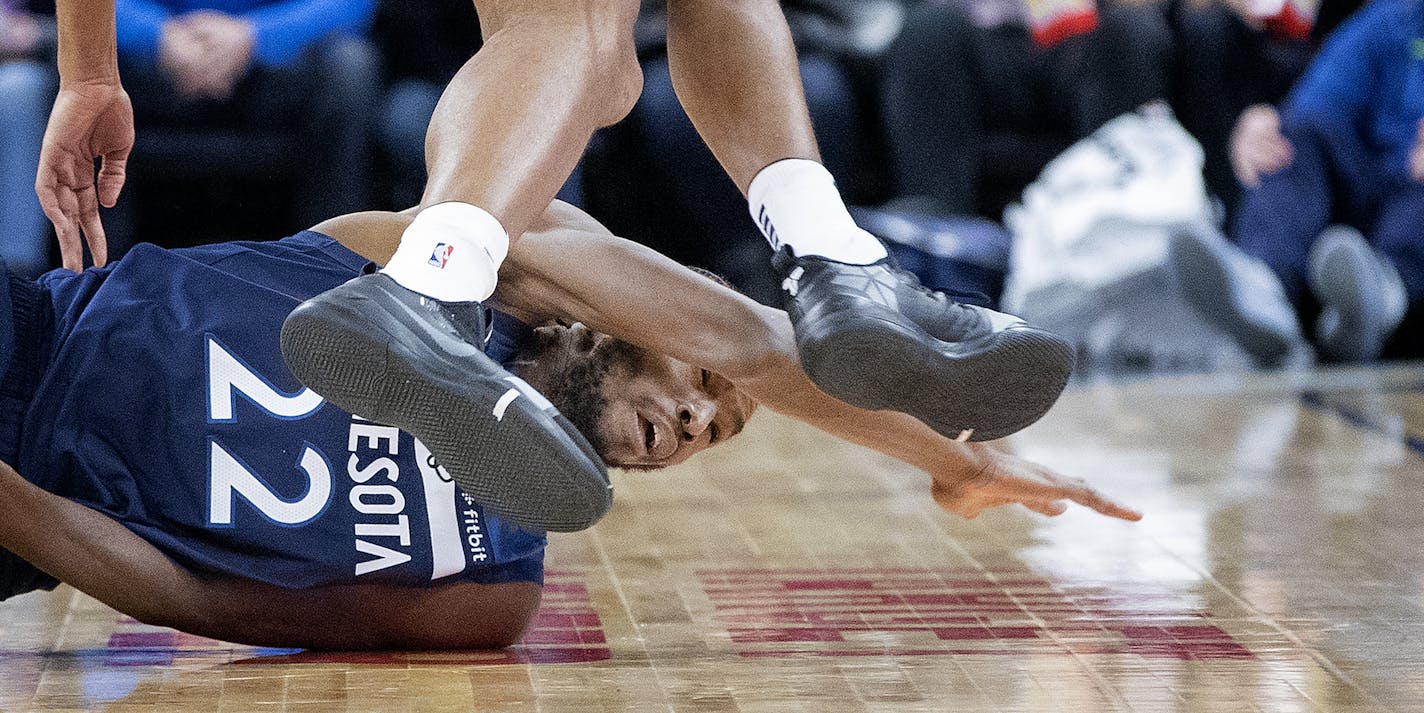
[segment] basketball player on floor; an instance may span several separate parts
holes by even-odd
[[[76,273],[58,269],[33,282],[0,275],[0,548],[0,596],[67,582],[141,621],[247,644],[349,649],[473,648],[505,645],[517,639],[538,605],[545,539],[486,509],[447,478],[423,444],[394,428],[353,416],[299,385],[280,357],[279,334],[286,315],[304,298],[377,269],[413,218],[390,212],[339,217],[286,240],[167,250],[142,244],[112,265]],[[1113,517],[1136,520],[1139,514],[1106,500],[1082,482],[983,445],[954,442],[903,413],[860,410],[823,394],[806,377],[797,359],[790,319],[636,244],[618,239],[572,207],[555,203],[510,253],[491,303],[505,314],[497,319],[488,352],[546,394],[578,425],[600,457],[615,466],[647,470],[669,465],[736,436],[760,400],[770,407],[929,471],[936,503],[967,518],[993,506],[1018,503],[1046,515],[1060,514],[1071,500]],[[542,404],[541,393],[518,381],[522,399]]]
[[[299,380],[344,409],[406,429],[432,446],[459,482],[481,498],[498,491],[503,500],[488,503],[525,524],[570,531],[591,525],[604,511],[580,494],[606,485],[606,474],[569,422],[512,389],[506,371],[475,348],[485,330],[484,309],[508,251],[543,212],[578,160],[594,130],[623,118],[640,93],[641,75],[632,39],[639,0],[474,0],[487,41],[449,85],[435,113],[427,139],[429,180],[421,211],[406,229],[386,267],[321,295],[296,310],[283,333],[283,354]],[[1038,419],[1058,397],[1071,371],[1072,351],[1067,342],[1006,315],[954,302],[890,266],[883,245],[853,222],[819,157],[804,103],[791,36],[777,0],[668,0],[668,43],[674,82],[693,122],[750,202],[752,214],[777,253],[774,258],[804,371],[827,393],[857,406],[906,412],[955,440],[987,440],[1009,435]],[[78,266],[81,226],[98,262],[103,255],[90,157],[104,155],[97,198],[110,205],[118,191],[132,126],[112,55],[112,0],[59,0],[61,90],[47,136],[38,187],[46,210],[56,223],[69,267]],[[611,275],[589,275],[615,288]]]

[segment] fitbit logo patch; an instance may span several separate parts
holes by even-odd
[[[455,246],[441,242],[436,245],[428,261],[429,264],[440,269],[444,269],[453,252]]]

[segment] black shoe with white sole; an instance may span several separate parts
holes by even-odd
[[[612,505],[612,491],[604,464],[585,439],[543,396],[484,354],[485,310],[478,302],[448,303],[428,298],[404,288],[382,273],[361,276],[302,303],[287,318],[281,331],[281,352],[291,372],[305,385],[340,408],[370,420],[399,427],[425,444],[455,481],[476,502],[527,530],[574,531],[594,525]]]
[[[1074,350],[1066,340],[1012,316],[960,302],[923,287],[913,275],[894,268],[887,259],[868,265],[851,265],[815,256],[797,257],[784,245],[773,258],[773,266],[782,281],[783,303],[792,320],[803,367],[819,388],[836,398],[861,408],[896,410],[916,417],[943,435],[958,440],[983,441],[1005,437],[1037,421],[1054,404],[1065,387],[1074,365]]]

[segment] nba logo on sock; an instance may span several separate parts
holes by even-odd
[[[443,269],[446,265],[453,251],[455,246],[441,242],[437,244],[428,261],[429,264],[438,268]]]

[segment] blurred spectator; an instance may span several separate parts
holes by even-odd
[[[644,1],[637,35],[644,73],[644,92],[627,120],[641,159],[638,179],[656,187],[647,199],[670,224],[656,231],[660,237],[643,241],[683,262],[705,266],[720,273],[757,299],[771,300],[775,287],[765,266],[770,250],[748,214],[745,200],[700,137],[676,97],[666,55],[664,2]],[[868,50],[853,43],[859,38],[875,44],[861,29],[889,17],[892,24],[901,17],[901,3],[854,0],[788,0],[782,3],[799,53],[803,88],[824,164],[835,177],[844,195],[853,202],[863,197],[864,187],[859,175],[867,138],[861,115],[861,102],[847,65],[854,53]]]
[[[376,129],[377,139],[391,170],[389,206],[402,209],[418,204],[425,184],[425,140],[427,127],[446,85],[482,44],[479,21],[470,0],[381,0],[372,33],[384,62],[387,85],[381,104]],[[580,174],[577,168],[559,194],[560,199],[576,204],[580,202]]]
[[[58,79],[53,63],[55,31],[52,17],[33,14],[19,0],[0,0],[0,254],[11,271],[28,275],[37,274],[48,267],[49,226],[36,197],[34,186],[40,147]]]
[[[1344,361],[1366,361],[1379,356],[1402,319],[1418,323],[1424,302],[1424,39],[1424,4],[1417,0],[1376,0],[1350,18],[1331,36],[1277,116],[1268,106],[1257,110],[1254,129],[1281,153],[1279,170],[1260,170],[1259,185],[1247,190],[1231,233],[1242,249],[1264,261],[1279,276],[1292,300],[1308,315],[1320,307],[1314,335],[1323,356]],[[1393,347],[1400,354],[1421,355],[1418,327],[1400,329]],[[1248,173],[1243,152],[1233,152],[1238,173]],[[1334,222],[1351,228],[1324,232]]]
[[[377,140],[391,167],[391,207],[405,208],[419,203],[425,182],[425,135],[431,116],[446,85],[460,68],[481,47],[481,35],[477,17],[469,0],[428,0],[420,2],[405,0],[381,0],[372,33],[384,63],[387,83],[376,126]]]
[[[375,0],[116,0],[120,68],[141,130],[129,171],[136,178],[157,175],[210,178],[236,176],[268,178],[277,173],[296,180],[297,219],[306,224],[368,206],[368,120],[379,92],[379,69],[375,53],[361,34],[375,12]]]
[[[1221,200],[1228,215],[1234,215],[1241,192],[1227,152],[1234,126],[1238,132],[1256,132],[1263,127],[1260,114],[1248,110],[1248,106],[1279,103],[1306,68],[1313,53],[1316,8],[1312,0],[1189,0],[1179,3],[1173,16],[1178,34],[1178,81],[1174,107],[1181,122],[1202,143],[1206,158],[1205,173],[1208,190]],[[1244,185],[1253,186],[1260,171],[1278,170],[1288,158],[1288,150],[1268,137],[1262,141],[1235,142],[1235,149],[1246,153],[1233,161],[1245,171],[1239,177]],[[1356,0],[1332,0],[1331,6],[1358,4]]]
[[[886,59],[883,102],[889,153],[900,198],[940,212],[998,217],[1053,157],[1112,118],[1153,99],[1167,97],[1172,56],[1171,35],[1163,8],[1150,4],[1096,4],[1091,0],[1044,3],[1026,0],[945,0],[926,3],[914,11]]]

